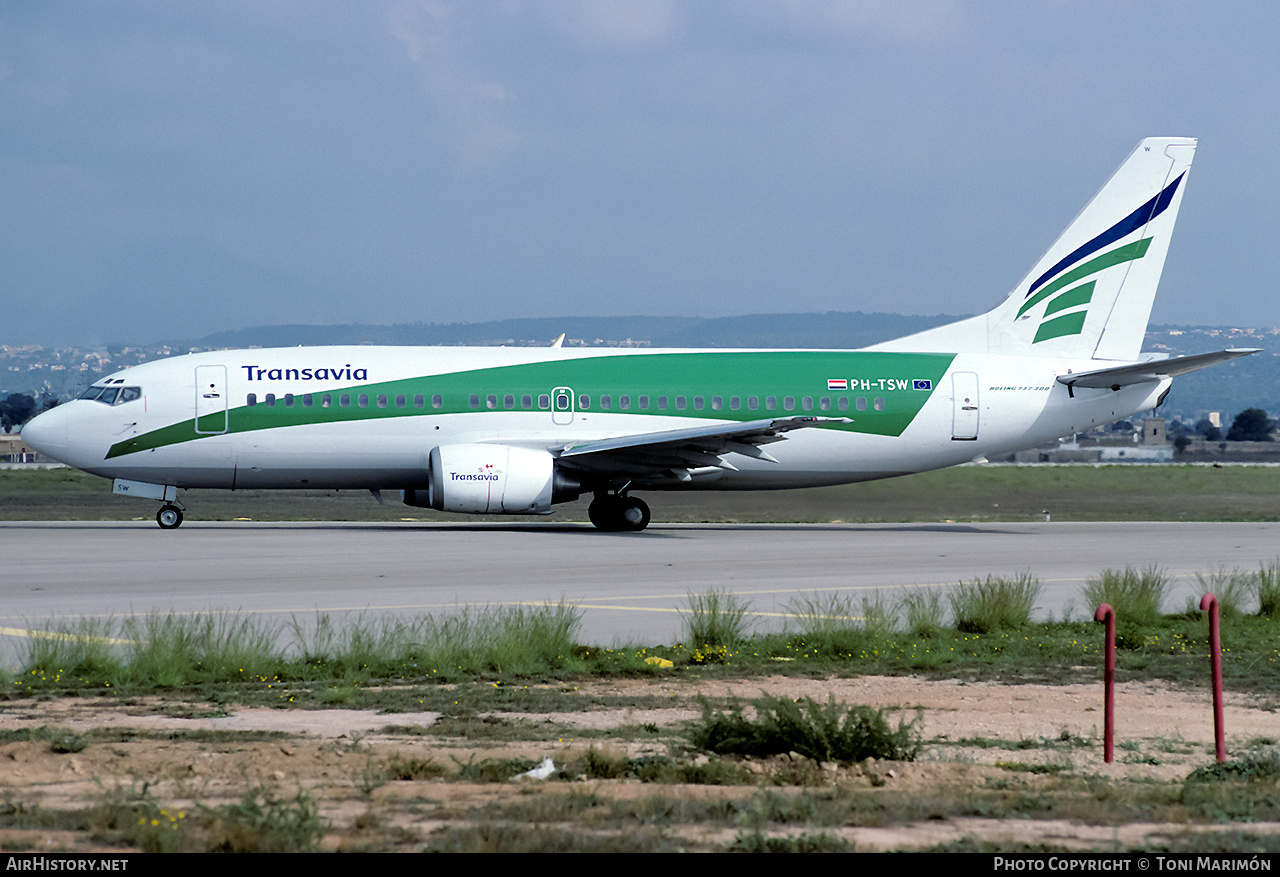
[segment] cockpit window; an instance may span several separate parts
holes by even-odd
[[[142,393],[140,387],[123,387],[111,386],[105,387],[91,386],[78,399],[87,400],[95,400],[107,405],[120,405],[141,398]]]

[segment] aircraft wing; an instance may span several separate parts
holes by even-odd
[[[796,416],[671,430],[606,438],[568,445],[558,455],[562,462],[573,467],[593,471],[607,471],[638,476],[668,471],[681,480],[689,480],[687,469],[709,467],[737,470],[724,456],[734,453],[771,462],[778,462],[759,446],[785,439],[785,433],[792,430],[834,423],[850,423],[851,419]]]
[[[1256,353],[1259,349],[1229,349],[1211,353],[1176,357],[1144,363],[1061,375],[1056,379],[1070,388],[1088,388],[1117,390],[1121,387],[1139,383],[1155,382],[1168,377],[1175,377],[1225,361]]]

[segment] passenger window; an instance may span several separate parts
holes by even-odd
[[[443,406],[443,402],[442,395],[438,394],[432,395],[432,407],[435,409],[441,409]]]
[[[849,401],[847,397],[840,397],[838,400],[838,409],[842,411],[847,411],[849,408]]]
[[[369,403],[369,399],[368,394],[362,394],[364,393],[358,395],[357,399],[357,403],[360,408],[367,408]]]
[[[398,408],[406,408],[406,396],[403,394],[397,394],[395,398],[395,406]]]
[[[276,402],[276,398],[275,394],[269,393],[264,396],[264,404],[269,407],[274,407]]]
[[[512,394],[505,394],[503,400],[504,408],[509,409],[515,409],[515,396]]]
[[[740,397],[736,396],[732,396],[730,399],[730,409],[735,411],[740,409],[741,405],[741,401]]]
[[[285,394],[284,399],[284,403],[286,407],[292,407],[294,403],[294,394]]]
[[[605,394],[600,397],[600,402],[602,410],[607,410],[611,409],[612,403],[612,399],[610,395]]]
[[[874,409],[877,411],[883,411],[885,408],[885,402],[884,398],[880,397],[876,397],[874,400]]]
[[[858,397],[856,400],[856,410],[861,411],[865,411],[867,408],[867,401],[865,397]]]
[[[657,399],[657,408],[660,410],[666,410],[668,405],[668,398],[665,396],[658,396]]]
[[[723,406],[723,402],[721,397],[716,396],[712,398],[711,406],[712,410],[721,410]]]
[[[331,394],[326,393],[321,395],[321,407],[326,408],[331,407],[332,403],[332,398]]]
[[[646,395],[640,395],[638,398],[638,406],[640,410],[648,410],[649,406],[649,397]]]
[[[343,393],[339,397],[339,403],[340,407],[345,408],[350,407],[350,394]]]
[[[425,407],[425,396],[422,394],[415,394],[413,398],[413,408],[421,409]]]
[[[526,410],[532,409],[533,405],[532,395],[527,394],[521,395],[521,407]]]
[[[675,407],[679,410],[684,410],[686,407],[686,398],[683,396],[677,396],[675,399]]]
[[[476,394],[472,394],[469,399],[470,407],[474,409],[480,407],[480,396]]]
[[[788,396],[784,398],[784,410],[790,411],[795,409],[795,397]]]
[[[377,394],[376,399],[376,404],[378,408],[386,408],[388,403],[386,394]]]
[[[585,394],[579,395],[579,408],[585,410],[590,408],[591,402],[590,396]]]
[[[831,410],[831,399],[828,397],[821,397],[819,402],[819,406],[820,410],[827,411]]]
[[[538,405],[539,409],[544,410],[550,409],[550,398],[549,394],[540,394],[538,398]]]
[[[621,410],[629,410],[630,406],[631,400],[629,395],[623,395],[619,397],[619,406]]]
[[[303,407],[309,408],[313,406],[313,395],[309,393],[307,394],[303,394],[302,399],[302,403]]]
[[[765,400],[765,409],[771,411],[777,409],[777,401],[776,397],[768,396]]]
[[[747,401],[748,409],[753,411],[759,409],[759,398],[755,396],[749,396]]]
[[[246,407],[255,407],[257,403],[257,397],[255,393],[249,393],[246,398]]]

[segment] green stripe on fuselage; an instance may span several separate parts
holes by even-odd
[[[954,354],[807,351],[723,352],[706,351],[556,359],[317,390],[293,381],[234,381],[237,392],[256,393],[259,404],[232,408],[228,417],[229,434],[302,425],[455,414],[529,413],[519,405],[522,395],[537,397],[559,387],[570,387],[576,397],[591,396],[591,413],[745,421],[798,414],[852,418],[854,422],[825,427],[870,434],[899,436],[915,417],[954,359]],[[107,459],[210,436],[195,433],[195,422],[188,419],[115,444],[107,455]],[[829,379],[848,380],[849,390],[828,390]],[[426,408],[411,407],[414,395],[424,395]],[[302,405],[300,396],[309,392],[314,398],[310,408]],[[341,394],[351,395],[351,407],[338,406]],[[612,408],[602,410],[600,396],[610,395]],[[404,395],[409,403],[403,408],[394,405],[396,395]],[[261,402],[269,392],[278,398],[272,407]],[[858,396],[867,399],[867,410],[855,410]],[[516,408],[506,409],[504,396],[515,396]],[[261,368],[287,366],[269,362],[265,350]],[[284,394],[295,393],[293,406],[283,405]],[[776,408],[765,410],[766,397],[776,397]],[[630,396],[630,409],[619,408],[622,395]],[[850,398],[848,410],[837,408],[840,397]],[[368,397],[367,408],[355,404],[360,393]],[[497,396],[498,408],[487,407],[487,396]],[[639,408],[639,396],[649,396],[648,409]],[[731,411],[730,398],[740,398],[742,407]],[[441,408],[430,407],[436,394],[444,400]],[[751,410],[746,401],[754,395],[760,406]],[[379,394],[387,396],[387,407],[376,406]],[[874,410],[874,399],[884,399],[884,410]],[[819,407],[823,396],[831,400],[830,410]],[[685,396],[685,408],[676,408],[676,396]],[[712,398],[721,397],[722,407],[713,411]],[[331,396],[331,406],[320,405],[321,395]],[[660,411],[657,398],[666,396],[667,407]],[[795,399],[792,409],[783,407],[786,396]],[[814,400],[811,408],[802,407],[805,396]],[[695,408],[694,397],[702,397],[703,408]],[[471,405],[471,396],[480,397],[479,408]]]

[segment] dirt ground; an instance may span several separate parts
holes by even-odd
[[[456,765],[472,760],[551,757],[560,766],[593,748],[614,756],[670,755],[683,722],[697,717],[694,696],[751,698],[768,693],[921,711],[925,751],[917,762],[822,767],[823,785],[926,798],[945,789],[976,788],[1013,777],[1028,788],[1048,778],[1032,770],[1010,775],[1007,763],[1058,765],[1073,774],[1139,782],[1176,782],[1214,758],[1213,712],[1208,693],[1140,683],[1117,686],[1116,762],[1103,763],[1103,705],[1101,684],[1051,687],[872,677],[812,680],[781,677],[734,682],[660,683],[644,680],[612,680],[583,683],[579,691],[651,700],[654,694],[672,694],[672,709],[585,709],[576,713],[494,715],[557,729],[550,740],[468,739],[431,733],[439,713],[385,715],[355,710],[228,708],[225,716],[175,719],[175,703],[158,699],[124,707],[96,699],[9,701],[0,710],[0,731],[56,727],[82,733],[95,729],[242,731],[280,730],[288,736],[246,742],[217,737],[176,740],[124,735],[68,753],[55,753],[45,739],[0,744],[0,791],[8,813],[81,810],[108,796],[148,795],[174,813],[239,800],[250,782],[292,793],[305,788],[327,827],[321,849],[423,849],[437,829],[492,818],[482,815],[531,798],[585,791],[605,802],[657,795],[695,800],[750,798],[761,786],[664,785],[628,780],[465,782],[456,779]],[[879,824],[820,828],[866,850],[919,849],[975,838],[992,844],[1041,843],[1081,849],[1123,849],[1186,831],[1186,824],[1093,825],[1081,818],[1054,820],[924,816]],[[1225,721],[1230,753],[1275,740],[1280,731],[1274,703],[1228,694]],[[3,849],[78,850],[105,849],[102,832],[54,827],[0,829]],[[743,829],[722,824],[667,825],[663,830],[681,849],[725,849]],[[392,757],[434,761],[454,776],[386,782],[374,769]],[[1010,745],[1017,741],[1052,741],[1070,738],[1088,741],[1070,748]],[[1280,823],[1250,823],[1254,834],[1280,834]],[[657,726],[656,737],[636,737],[638,726]],[[820,829],[780,825],[774,835]],[[766,782],[769,764],[747,765]],[[386,732],[392,726],[418,726],[418,732]]]

